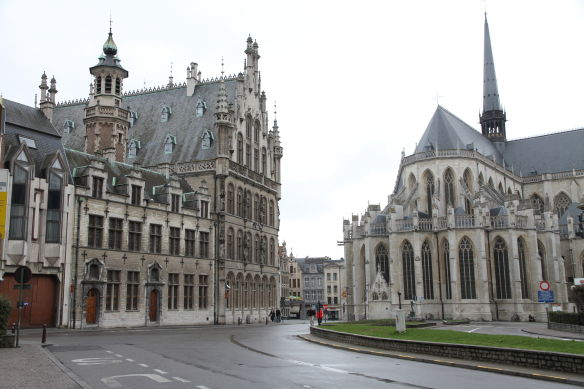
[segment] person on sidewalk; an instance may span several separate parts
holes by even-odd
[[[275,313],[273,308],[272,307],[270,314],[271,323],[272,322],[274,322],[275,317]]]
[[[310,326],[313,327],[314,325],[314,314],[315,314],[313,309],[311,307],[307,312],[308,317],[309,315],[310,322]]]
[[[319,327],[322,323],[322,322],[324,314],[322,308],[321,308],[316,312],[316,316],[318,323]]]
[[[281,313],[280,309],[276,309],[276,321],[278,324],[281,320]]]

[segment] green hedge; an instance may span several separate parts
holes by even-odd
[[[0,296],[0,336],[5,335],[8,327],[8,322],[10,314],[11,309],[11,305],[9,300],[4,296]]]
[[[551,322],[567,324],[580,325],[584,326],[584,313],[576,313],[564,312],[558,311],[560,312],[549,312],[549,321]]]

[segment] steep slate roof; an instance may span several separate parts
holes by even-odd
[[[220,82],[212,82],[197,85],[192,97],[188,97],[186,93],[186,87],[178,87],[131,95],[127,95],[122,98],[121,107],[137,113],[137,119],[128,134],[128,141],[137,140],[141,142],[141,148],[136,156],[127,162],[138,162],[145,166],[153,166],[164,162],[173,163],[212,159],[216,157],[216,142],[208,149],[201,149],[203,131],[207,130],[214,132],[214,111],[219,90]],[[63,140],[67,148],[84,151],[85,133],[83,122],[85,104],[77,104],[57,107],[54,114],[54,123],[57,128],[63,128],[66,120],[74,120],[76,129],[71,133],[63,135]],[[228,101],[234,104],[237,80],[229,79],[225,81]],[[164,154],[164,142],[168,134],[176,137],[176,144],[173,154]],[[196,118],[195,111],[199,98],[206,103],[207,109],[202,117]],[[171,113],[167,122],[160,122],[161,112],[164,106],[171,108]],[[216,140],[218,134],[213,134]]]
[[[569,171],[573,169],[584,169],[584,154],[583,150],[584,142],[584,129],[580,129],[546,135],[536,136],[519,140],[507,141],[505,146],[504,157],[508,165],[512,165],[515,173],[525,177],[534,174],[531,172],[537,172],[536,174],[560,172]]]
[[[444,108],[438,104],[435,112],[430,121],[416,148],[414,153],[424,152],[430,150],[465,149],[469,146],[486,156],[493,156],[497,162],[501,163],[501,155],[491,142],[480,133]]]
[[[51,123],[45,116],[40,109],[27,106],[19,103],[4,99],[3,103],[6,110],[6,123],[5,127],[6,137],[6,150],[5,161],[11,158],[13,154],[20,146],[19,136],[23,136],[34,140],[36,148],[28,148],[35,165],[35,176],[41,177],[44,169],[49,161],[59,151],[65,161],[64,167],[69,182],[72,182],[68,163],[66,159],[59,132],[53,127]]]

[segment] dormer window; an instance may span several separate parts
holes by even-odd
[[[199,118],[203,116],[207,109],[207,105],[205,101],[201,100],[201,99],[199,96],[196,107],[195,112],[196,117]]]
[[[75,125],[74,121],[70,120],[66,120],[63,127],[63,133],[72,133],[75,127]]]
[[[165,154],[170,154],[174,151],[176,143],[176,137],[172,135],[167,135],[167,136],[164,143],[164,150]]]
[[[171,108],[167,106],[163,106],[161,112],[161,116],[160,121],[163,123],[168,121],[172,113]]]
[[[212,146],[214,142],[214,137],[213,133],[209,130],[204,130],[201,136],[202,141],[201,145],[202,149],[210,149]]]
[[[141,147],[141,142],[138,140],[131,140],[128,146],[128,158],[135,158],[137,155]]]
[[[25,143],[27,147],[33,149],[37,149],[36,143],[34,139],[29,138],[19,135],[18,137],[21,144]],[[21,155],[23,155],[22,153]]]

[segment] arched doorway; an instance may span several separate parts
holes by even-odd
[[[98,299],[99,293],[97,289],[93,288],[87,292],[86,299],[86,324],[97,324],[97,309]]]
[[[153,289],[150,293],[149,306],[149,321],[154,322],[158,321],[158,298],[159,294],[157,289]]]

